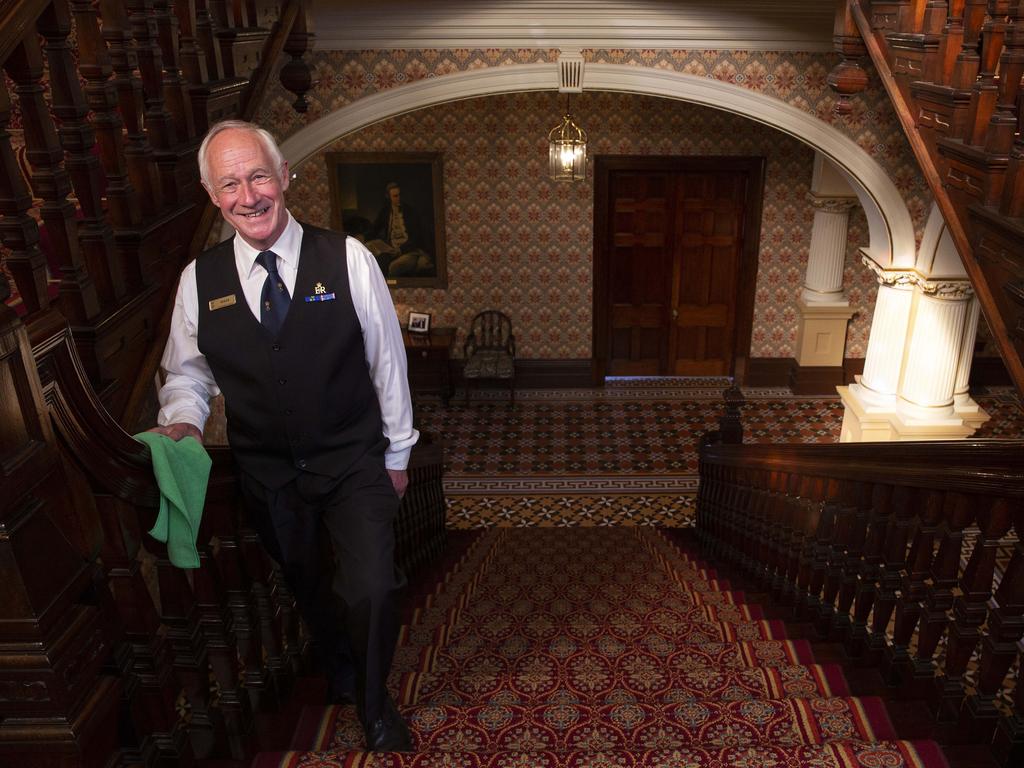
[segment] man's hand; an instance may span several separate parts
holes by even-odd
[[[183,422],[162,426],[155,427],[147,431],[163,434],[175,441],[179,441],[185,437],[190,436],[203,443],[203,437],[202,432],[192,424]]]
[[[397,496],[401,499],[404,495],[408,486],[408,474],[406,470],[402,470],[386,469],[390,477]]]

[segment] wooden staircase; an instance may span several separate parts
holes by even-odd
[[[845,97],[867,82],[857,65],[857,56],[867,53],[879,73],[968,272],[1009,373],[1019,390],[1024,391],[1024,137],[1021,133],[1021,78],[1024,73],[1024,3],[1004,0],[846,0],[839,4],[835,37],[843,60],[830,79],[840,95],[840,113]]]

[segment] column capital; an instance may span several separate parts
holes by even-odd
[[[923,276],[915,270],[896,270],[884,269],[868,256],[862,256],[862,263],[874,273],[877,281],[880,285],[898,289],[909,290],[917,289],[922,293],[932,298],[955,301],[961,301],[969,299],[974,295],[974,290],[969,280],[963,279],[931,279]]]
[[[813,192],[808,192],[806,197],[811,206],[817,211],[840,214],[847,213],[860,202],[856,197],[838,196],[824,196],[818,195]]]

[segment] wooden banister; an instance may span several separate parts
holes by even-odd
[[[822,637],[843,643],[846,653],[859,664],[874,667],[906,697],[928,703],[947,738],[956,743],[989,745],[1009,767],[1022,757],[1024,710],[1006,717],[996,704],[996,697],[1011,687],[1011,670],[1023,660],[1019,644],[1024,634],[1024,549],[1018,541],[1024,532],[1024,442],[979,440],[950,442],[799,445],[731,445],[707,442],[700,448],[700,485],[697,510],[698,530],[710,553],[740,565],[783,605],[793,605],[793,620],[810,621]],[[969,687],[969,662],[977,654],[982,662]],[[1017,537],[1008,560],[1002,553],[1011,532]],[[937,653],[945,639],[945,654]]]

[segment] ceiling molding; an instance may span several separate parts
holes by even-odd
[[[317,50],[541,48],[606,48],[825,51],[833,50],[833,6],[816,0],[720,0],[704,3],[657,0],[529,0],[510,3],[505,0],[377,0],[370,2],[316,0],[312,9]]]

